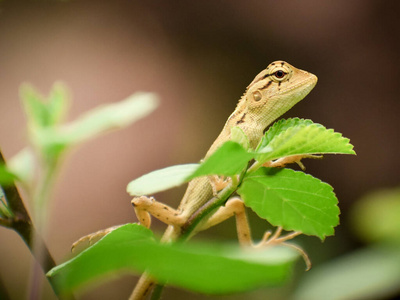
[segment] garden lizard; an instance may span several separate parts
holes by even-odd
[[[317,77],[311,73],[298,69],[283,61],[275,61],[257,75],[247,88],[244,94],[239,101],[236,108],[227,121],[221,132],[206,154],[205,159],[215,152],[223,143],[231,139],[231,129],[238,126],[248,138],[250,147],[254,149],[258,144],[266,127],[305,97],[317,83]],[[187,189],[177,210],[146,196],[134,198],[132,203],[140,223],[146,227],[150,226],[150,214],[169,225],[162,239],[163,243],[176,240],[180,235],[183,224],[202,206],[215,195],[215,188],[209,177],[199,177],[189,182]],[[236,199],[228,201],[226,205],[215,212],[201,229],[207,228],[221,222],[231,216],[236,215],[239,240],[248,244],[249,235],[248,228],[243,229],[239,228],[239,218],[246,218],[244,214],[239,214],[239,211],[243,211],[244,207],[241,201]],[[149,293],[154,282],[148,275],[144,274],[133,292],[130,299],[144,299]]]

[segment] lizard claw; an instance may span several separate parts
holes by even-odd
[[[211,175],[213,176],[208,176],[212,188],[213,194],[213,196],[217,196],[218,192],[222,190],[230,183],[231,179],[229,178],[221,177],[223,176]]]
[[[295,232],[288,234],[285,236],[281,236],[282,231],[282,227],[279,226],[273,235],[271,231],[266,231],[261,241],[257,244],[252,247],[256,248],[260,248],[273,245],[281,245],[289,247],[297,251],[302,256],[304,261],[306,265],[306,271],[310,270],[312,266],[311,261],[306,253],[301,247],[285,242],[301,234],[301,232]]]
[[[275,167],[280,168],[284,167],[288,164],[294,163],[298,164],[300,168],[304,171],[305,167],[301,161],[301,160],[305,158],[320,159],[324,157],[321,155],[314,155],[310,154],[308,155],[295,155],[284,157],[278,159],[273,161],[269,161],[263,164],[263,166],[268,167]]]

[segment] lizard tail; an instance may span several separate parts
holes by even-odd
[[[130,300],[142,300],[146,299],[146,297],[150,295],[153,288],[156,284],[156,280],[152,278],[147,272],[143,273],[135,287],[129,299]],[[170,225],[165,232],[161,240],[162,243],[166,243],[175,241],[178,237],[180,231]]]
[[[152,289],[156,282],[146,273],[144,273],[140,278],[135,288],[129,298],[129,300],[143,300],[150,294]]]

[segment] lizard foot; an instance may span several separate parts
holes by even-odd
[[[257,244],[252,247],[256,248],[260,248],[268,246],[277,245],[283,245],[291,248],[299,252],[303,259],[306,265],[306,271],[310,270],[312,266],[311,262],[306,252],[300,247],[286,242],[287,241],[301,234],[301,232],[293,232],[288,234],[284,236],[281,236],[282,231],[282,227],[279,226],[273,235],[271,231],[266,231],[261,241]]]
[[[75,253],[77,248],[84,248],[81,250],[83,250],[97,242],[99,240],[106,235],[112,231],[118,228],[123,225],[119,225],[111,227],[110,227],[90,234],[83,237],[73,243],[71,247],[71,253]]]
[[[224,189],[231,181],[231,179],[216,175],[211,175],[213,176],[208,176],[212,188],[213,194],[213,196],[217,196],[218,192]]]
[[[294,163],[298,164],[300,168],[304,171],[305,167],[301,161],[301,160],[305,158],[320,159],[324,157],[321,155],[293,155],[291,156],[284,157],[273,161],[269,161],[263,164],[264,167],[275,167],[280,168],[284,167],[288,164]]]

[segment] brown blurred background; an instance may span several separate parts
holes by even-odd
[[[300,241],[316,265],[359,247],[360,243],[348,227],[348,211],[359,197],[377,188],[399,186],[399,160],[400,67],[400,1],[345,0],[337,1],[304,0],[292,1],[119,1],[3,1],[0,5],[0,145],[5,156],[9,158],[26,145],[25,119],[18,96],[18,88],[22,82],[31,82],[46,95],[55,80],[62,80],[71,88],[73,95],[70,119],[102,103],[118,101],[138,90],[157,92],[162,100],[161,105],[155,113],[125,130],[113,133],[83,145],[71,153],[66,161],[54,194],[48,246],[59,264],[67,258],[71,243],[84,235],[113,225],[136,221],[125,187],[129,181],[146,172],[174,164],[196,162],[201,158],[217,135],[242,94],[255,75],[274,60],[281,59],[319,76],[318,84],[313,93],[284,116],[308,118],[343,133],[355,146],[357,156],[327,156],[323,161],[305,161],[307,172],[329,183],[334,187],[340,202],[341,222],[336,235],[321,243],[317,238],[303,237]],[[20,238],[12,231],[0,227],[0,278],[12,299],[24,299],[27,288],[31,256]],[[80,294],[80,299],[126,299],[137,279],[133,276],[126,276]],[[285,299],[289,289],[263,289],[244,295],[217,297],[223,299]],[[234,220],[230,220],[201,236],[217,240],[233,240],[235,236]],[[204,296],[171,288],[166,291],[164,299],[204,299]],[[177,206],[183,189],[158,195],[158,200]],[[266,228],[265,222],[253,221],[255,235],[258,239]],[[47,286],[43,299],[55,299]],[[153,227],[160,232],[165,226],[154,221]]]

